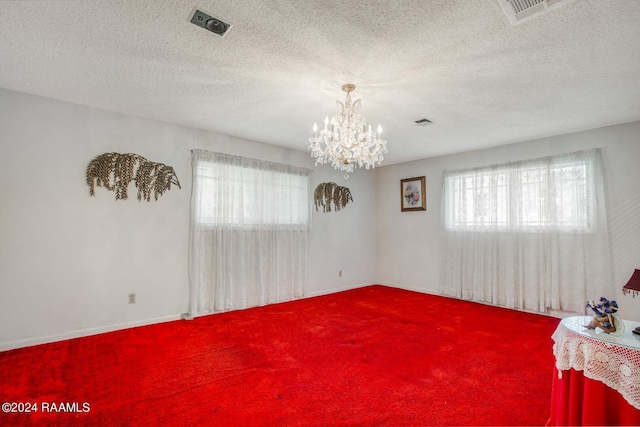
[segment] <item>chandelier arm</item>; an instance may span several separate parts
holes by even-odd
[[[378,140],[374,140],[368,141],[364,140],[360,140],[352,145],[347,146],[345,145],[340,141],[336,141],[340,146],[347,150],[351,150],[354,148],[359,146],[367,149],[378,145],[385,140],[379,139]]]
[[[377,146],[375,150],[374,148],[374,151],[369,151],[365,154],[366,153],[363,153],[356,157],[357,156],[352,156],[351,159],[355,161],[361,160],[374,154],[380,154],[378,153],[377,152]]]

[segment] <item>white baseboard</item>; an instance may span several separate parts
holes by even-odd
[[[420,288],[393,283],[387,282],[378,282],[378,284],[385,286],[397,288],[427,294],[433,295],[444,296],[437,290]]]
[[[381,282],[379,284],[386,286],[417,292],[425,294],[440,296],[448,298],[460,299],[458,298],[443,294],[436,290],[424,289],[397,284]],[[567,312],[560,310],[550,310],[546,313],[541,313],[541,312],[523,309],[516,309],[508,308],[508,309],[534,314],[558,318],[577,315],[583,315],[579,313]],[[507,308],[507,307],[498,306],[487,302],[466,300],[462,300],[480,304],[503,308]]]
[[[176,320],[180,320],[180,314],[156,318],[105,326],[78,330],[57,334],[49,335],[4,342],[0,342],[0,351],[4,351],[44,344],[60,341],[88,336],[141,326],[144,326]],[[324,295],[371,285],[375,283],[365,283],[311,293],[302,298],[306,298]],[[193,313],[194,318],[219,313]]]
[[[302,298],[307,298],[319,296],[326,295],[338,292],[369,286],[379,283],[375,282],[370,282],[368,283],[358,284],[341,287],[334,288],[315,292],[311,292]]]
[[[176,320],[180,320],[180,314],[156,318],[99,327],[83,329],[69,332],[5,342],[0,342],[0,351],[3,351],[43,344],[93,335],[141,326],[144,326]],[[302,298],[308,298],[325,295],[360,288],[377,284],[392,287],[429,294],[439,295],[436,291],[417,288],[393,283],[377,282],[367,282],[369,283],[355,284],[309,293]],[[200,314],[194,314],[195,317],[218,313],[204,313]]]
[[[141,326],[145,326],[158,323],[162,323],[176,320],[180,320],[180,315],[171,315],[162,317],[118,324],[100,327],[83,329],[64,333],[37,337],[5,342],[0,342],[0,351],[4,351],[9,350],[54,342],[93,335]]]

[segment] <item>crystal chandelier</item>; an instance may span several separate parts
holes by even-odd
[[[313,125],[314,136],[309,139],[309,150],[316,161],[316,165],[330,163],[334,168],[345,172],[345,178],[348,178],[348,174],[353,172],[356,165],[360,167],[373,168],[383,160],[383,154],[387,152],[387,141],[381,138],[382,127],[378,124],[377,133],[372,132],[371,125],[367,126],[366,121],[360,114],[361,100],[359,99],[352,103],[350,94],[356,87],[352,84],[346,84],[341,87],[347,94],[345,103],[336,101],[340,111],[334,115],[329,129],[329,117],[325,118],[323,130],[318,131],[317,123]]]

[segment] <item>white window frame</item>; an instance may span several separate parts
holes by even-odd
[[[447,231],[508,232],[543,232],[548,231],[594,233],[596,224],[594,158],[590,156],[578,156],[574,154],[553,157],[445,173],[443,207],[445,227]],[[540,199],[534,201],[518,196],[518,191],[522,191],[522,186],[531,186]],[[575,210],[568,209],[563,203],[573,203]],[[548,214],[548,210],[554,210],[553,219]],[[555,199],[549,195],[555,193]]]
[[[226,179],[225,185],[235,185],[229,178],[223,176],[222,170],[236,172],[230,174],[235,177],[242,176],[243,169],[262,176],[261,182],[279,182],[265,192],[258,192],[253,188],[247,188],[248,191],[259,196],[259,200],[252,204],[246,200],[242,203],[242,212],[238,211],[226,220],[221,218],[217,215],[212,203],[202,203],[202,199],[196,202],[195,223],[200,228],[206,228],[221,227],[240,230],[263,229],[310,229],[310,179],[308,175],[285,172],[267,167],[256,169],[249,167],[199,160],[195,169],[199,185],[204,190],[200,192],[201,199],[210,194],[213,201],[220,200],[215,193],[220,188],[216,180]],[[263,203],[290,203],[292,199],[291,191],[298,193],[296,198],[300,203],[290,207],[294,210],[293,215],[287,218],[270,218],[256,214],[256,210],[264,208]],[[256,185],[255,181],[242,181],[234,177],[235,184],[250,187]]]

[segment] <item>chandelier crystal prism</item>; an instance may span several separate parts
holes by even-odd
[[[345,178],[354,171],[356,165],[368,169],[373,168],[381,163],[383,159],[383,154],[387,153],[387,141],[381,138],[382,128],[378,125],[377,132],[373,132],[370,125],[367,126],[366,119],[360,115],[361,99],[352,102],[350,93],[356,88],[354,84],[344,84],[341,89],[347,93],[345,103],[336,100],[339,110],[333,117],[329,123],[328,115],[324,121],[324,129],[319,131],[316,122],[313,127],[314,136],[309,139],[309,150],[316,164],[330,163],[335,169],[345,172]]]

